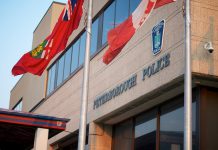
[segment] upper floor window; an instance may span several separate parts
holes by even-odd
[[[99,19],[96,19],[92,24],[92,30],[91,43],[90,54],[93,55],[97,49],[98,39],[98,34],[99,30],[98,32],[99,26]]]
[[[114,28],[115,24],[114,22],[115,18],[115,2],[114,2],[104,11],[103,16],[103,25],[102,40],[102,44],[105,44],[107,41],[107,35],[110,30]]]
[[[70,75],[70,71],[71,67],[70,64],[71,66],[71,56],[72,50],[71,49],[67,51],[64,56],[65,57],[64,66],[64,80]]]
[[[130,14],[132,14],[132,13],[137,7],[141,1],[142,0],[130,0]]]
[[[64,64],[64,57],[61,57],[58,62],[57,71],[57,86],[58,86],[62,83],[63,79]]]
[[[55,78],[56,74],[55,76],[56,72],[56,64],[54,64],[49,70],[48,74],[48,78],[47,83],[48,81],[47,91],[47,95],[48,95],[54,90],[55,86],[55,83],[56,79]]]
[[[140,2],[142,0],[113,0],[108,6],[106,9],[102,10],[102,13],[98,15],[92,24],[92,31],[91,42],[90,55],[92,56],[104,46],[106,45],[107,41],[107,35],[109,31],[122,22],[133,12]],[[81,67],[84,63],[85,56],[86,38],[86,32],[82,31],[83,33],[80,34],[69,48],[63,53],[66,53],[60,56],[60,57],[53,65],[48,71],[47,90],[47,95],[51,94],[51,92],[62,84],[69,76],[77,71],[79,67]]]
[[[22,111],[22,108],[23,102],[21,97],[21,101],[20,99],[13,109],[14,110],[18,111]]]
[[[72,47],[73,52],[72,53],[72,58],[71,61],[72,59],[71,64],[71,73],[75,71],[78,66],[79,58],[79,48],[80,40],[77,40],[73,46]]]
[[[84,62],[85,55],[86,41],[86,32],[84,32],[81,37],[80,41],[80,45],[79,58],[79,66],[81,66]]]
[[[116,11],[116,16],[115,21],[116,25],[120,24],[121,23],[128,18],[129,14],[129,0],[116,0],[116,9],[115,13]]]

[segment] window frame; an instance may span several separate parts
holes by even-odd
[[[72,52],[74,51],[70,48],[66,50],[66,52],[65,51],[64,70],[63,70],[63,80],[66,80],[70,76],[71,73],[71,66],[72,64],[71,63],[72,62]],[[69,54],[70,55],[70,62],[69,62],[69,66],[70,68],[69,68],[69,72],[65,79],[65,65],[67,65],[65,63],[66,62],[66,57],[67,55],[66,54],[69,52],[71,54]],[[70,51],[70,52],[69,51]]]

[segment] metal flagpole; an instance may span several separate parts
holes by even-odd
[[[86,131],[87,113],[88,96],[89,78],[89,71],[90,53],[91,35],[92,17],[92,0],[88,0],[88,10],[87,25],[86,32],[87,30],[86,43],[85,61],[84,65],[83,80],[82,93],[81,106],[80,119],[79,132],[78,149],[79,150],[85,150]]]
[[[185,45],[185,74],[184,81],[185,79],[184,90],[184,97],[185,95],[184,102],[184,150],[192,150],[192,85],[191,60],[191,45],[190,40],[191,42],[190,33],[191,22],[190,17],[190,0],[185,0],[185,38],[186,36]]]

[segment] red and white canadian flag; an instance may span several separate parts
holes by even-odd
[[[172,2],[176,0],[142,0],[138,7],[136,9],[129,18],[124,21],[124,22],[120,24],[115,28],[109,31],[108,36],[108,43],[109,47],[108,49],[105,53],[103,57],[103,61],[105,64],[109,64],[121,51],[122,49],[132,37],[135,33],[145,22],[148,18],[154,8],[159,8],[159,7]]]

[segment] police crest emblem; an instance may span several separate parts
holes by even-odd
[[[161,52],[163,42],[164,30],[165,24],[165,20],[162,20],[162,21],[157,24],[157,25],[153,27],[152,32],[152,51],[154,55],[156,55]]]

